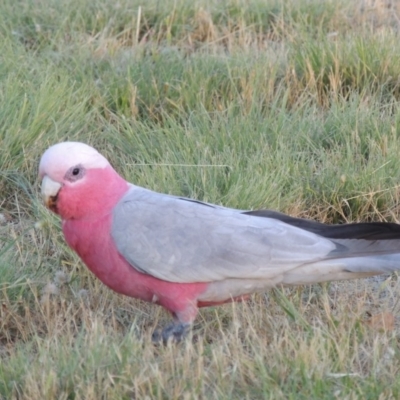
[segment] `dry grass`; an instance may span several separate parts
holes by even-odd
[[[100,399],[191,398],[352,399],[399,398],[399,287],[397,276],[319,286],[275,290],[265,295],[255,295],[250,302],[202,310],[190,339],[178,346],[156,347],[150,341],[152,331],[170,318],[160,308],[116,295],[95,280],[64,243],[57,219],[45,210],[38,196],[37,163],[45,147],[62,140],[80,140],[97,146],[128,180],[155,190],[182,195],[245,209],[266,207],[326,222],[398,220],[399,187],[400,79],[399,3],[395,1],[221,1],[212,0],[148,2],[98,0],[61,2],[57,0],[22,1],[4,0],[0,6],[0,300],[0,399]]]

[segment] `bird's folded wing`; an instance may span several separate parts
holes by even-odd
[[[112,235],[119,252],[134,268],[163,280],[182,283],[189,282],[209,282],[232,278],[267,279],[307,264],[321,261],[338,251],[338,246],[332,241],[316,234],[272,218],[262,218],[245,214],[240,211],[157,193],[138,187],[133,186],[116,206],[113,213]],[[339,249],[344,246],[340,244]]]

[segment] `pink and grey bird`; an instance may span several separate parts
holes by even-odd
[[[61,217],[63,233],[68,244],[80,257],[87,266],[103,283],[116,292],[163,306],[172,313],[175,321],[162,330],[161,337],[165,342],[171,337],[176,340],[181,339],[195,319],[199,307],[214,305],[241,299],[254,292],[261,292],[280,285],[297,285],[336,280],[356,278],[389,272],[400,269],[400,225],[392,223],[370,223],[327,225],[313,221],[295,218],[269,210],[249,211],[236,210],[177,196],[162,194],[128,183],[112,167],[105,157],[86,144],[75,142],[63,142],[50,147],[42,156],[38,172],[42,180],[42,195],[47,206]]]

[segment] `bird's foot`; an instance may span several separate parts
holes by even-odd
[[[168,325],[160,331],[159,329],[155,331],[152,336],[152,342],[157,344],[161,342],[165,345],[169,342],[178,343],[186,337],[190,330],[190,324],[188,323],[175,322]]]

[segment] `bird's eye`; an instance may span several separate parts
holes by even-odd
[[[78,164],[69,168],[65,175],[65,179],[71,182],[75,182],[83,178],[85,174],[85,169],[83,165]]]

